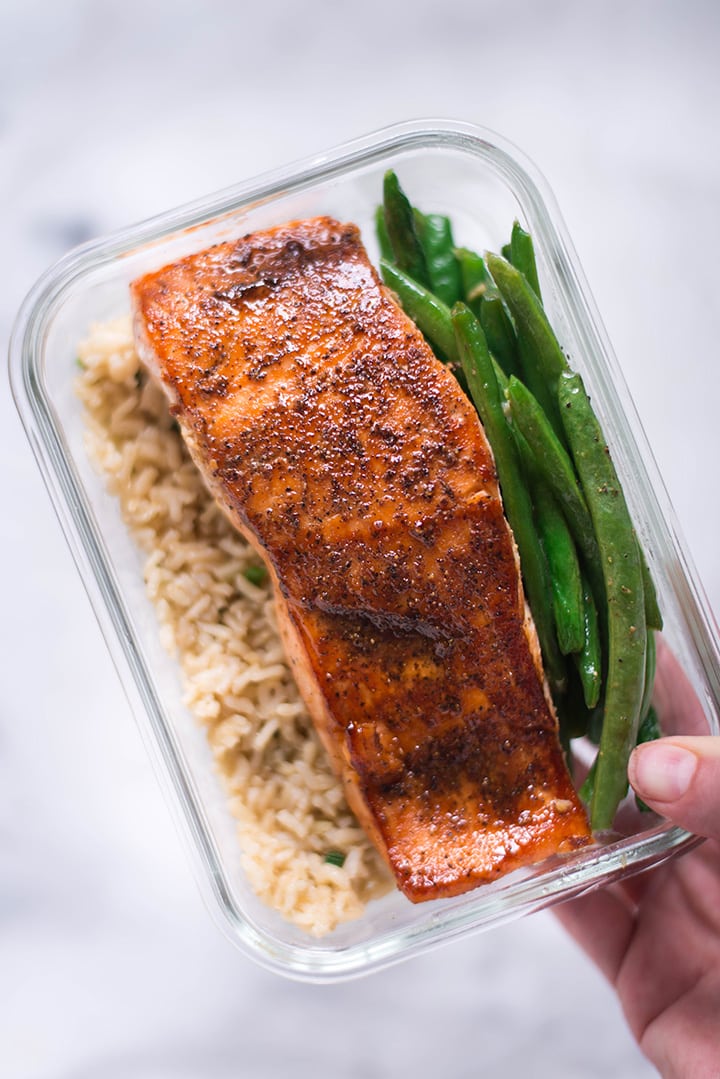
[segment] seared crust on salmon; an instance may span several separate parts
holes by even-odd
[[[404,894],[414,901],[458,894],[518,867],[589,842],[588,822],[566,770],[554,713],[544,684],[535,630],[527,614],[514,543],[504,516],[492,455],[475,411],[457,383],[378,279],[354,226],[320,218],[285,225],[210,248],[143,277],[131,285],[136,337],[142,359],[162,383],[199,469],[225,511],[263,557],[271,572],[285,644],[301,692],[347,791],[349,803],[386,858]]]

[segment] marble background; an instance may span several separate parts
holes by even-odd
[[[0,0],[0,338],[5,341],[23,294],[45,267],[77,243],[395,120],[441,115],[479,122],[513,140],[535,161],[552,185],[626,376],[711,602],[720,609],[717,474],[720,426],[718,255],[720,248],[720,143],[718,138],[720,9],[714,2],[528,2],[406,3],[234,2]],[[6,383],[0,388],[2,664],[0,699],[0,1074],[17,1079],[222,1079],[233,1077],[519,1076],[636,1079],[654,1074],[632,1043],[611,990],[546,913],[445,948],[367,979],[327,989],[292,983],[263,972],[236,952],[209,918],[24,437]]]

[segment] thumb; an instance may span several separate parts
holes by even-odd
[[[720,737],[707,736],[664,738],[638,746],[631,755],[628,771],[630,781],[637,794],[654,810],[674,823],[695,834],[720,840]]]

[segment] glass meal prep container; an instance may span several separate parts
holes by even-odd
[[[11,383],[24,426],[132,708],[189,847],[207,903],[230,938],[243,951],[276,973],[324,982],[368,972],[455,937],[505,922],[660,862],[696,842],[695,838],[649,814],[639,823],[644,830],[628,836],[606,835],[595,845],[517,871],[462,896],[413,905],[396,890],[369,903],[364,914],[317,940],[283,919],[254,894],[243,872],[236,826],[201,727],[183,705],[178,664],[161,646],[155,612],[145,593],[139,554],[111,494],[85,451],[83,409],[75,391],[77,345],[90,325],[128,312],[128,284],[138,276],[212,244],[293,219],[327,214],[358,225],[372,261],[379,260],[373,220],[386,169],[394,168],[417,206],[451,216],[456,241],[475,250],[501,250],[516,217],[534,237],[545,309],[574,369],[582,373],[612,452],[657,587],[665,624],[663,635],[693,687],[709,732],[717,734],[720,662],[714,624],[682,541],[669,501],[551,194],[532,166],[495,135],[468,124],[437,121],[399,124],[297,165],[257,178],[80,248],[64,258],[38,281],[20,311],[10,349]]]

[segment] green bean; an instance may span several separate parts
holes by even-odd
[[[600,702],[598,706],[593,710],[588,727],[587,736],[593,744],[599,746],[601,739],[604,714],[603,701],[603,694],[604,688],[601,684]]]
[[[465,304],[456,304],[452,313],[459,355],[472,397],[493,450],[505,511],[518,548],[525,585],[549,679],[556,690],[561,689],[565,682],[565,668],[555,640],[548,565],[535,530],[530,496],[522,477],[516,446],[505,415],[494,366],[481,325],[470,309]]]
[[[595,831],[610,828],[618,805],[627,790],[627,763],[636,739],[643,696],[647,639],[641,565],[638,546],[626,502],[598,422],[591,407],[579,375],[567,373],[560,376],[558,388],[562,419],[591,515],[600,549],[606,592],[608,619],[608,650],[604,716],[591,809],[591,822]]]
[[[589,807],[593,800],[598,767],[599,753],[595,757],[583,783],[579,789],[578,794],[582,801]]]
[[[647,638],[646,663],[645,670],[644,687],[640,713],[641,726],[651,707],[656,669],[656,643],[654,631],[649,628]]]
[[[537,532],[549,566],[556,637],[560,651],[565,655],[581,651],[585,636],[585,617],[581,573],[574,542],[564,516],[553,495],[543,478],[532,450],[522,433],[514,424],[509,427],[514,438],[530,492]],[[507,397],[507,384],[500,387],[503,396]]]
[[[539,533],[550,571],[553,606],[558,644],[562,653],[566,655],[582,650],[585,635],[584,608],[580,569],[573,540],[564,517],[552,494],[543,482],[533,485],[532,496]]]
[[[401,187],[394,171],[389,170],[385,173],[383,189],[383,201],[386,230],[397,266],[423,285],[430,285],[424,253],[417,232],[413,208]]]
[[[514,329],[500,296],[487,293],[479,303],[479,316],[492,353],[508,376],[520,374],[520,360],[518,344]]]
[[[600,633],[597,609],[589,582],[583,573],[582,578],[583,597],[584,635],[582,649],[573,656],[577,668],[583,691],[584,700],[588,709],[593,709],[599,704],[602,679],[602,667]]]
[[[563,436],[562,423],[558,424],[556,401],[557,381],[561,373],[568,369],[567,362],[539,300],[539,292],[534,296],[532,283],[534,259],[531,237],[516,224],[513,229],[514,249],[511,242],[511,259],[515,262],[515,250],[525,253],[518,256],[518,263],[524,258],[530,267],[528,280],[524,281],[518,264],[511,265],[494,255],[488,255],[486,262],[496,284],[515,320],[523,371],[526,381],[548,418],[556,434]],[[663,621],[654,584],[644,553],[641,548],[641,555],[647,624],[654,629],[662,629]],[[596,591],[598,583],[590,559],[589,566],[593,575],[592,584]]]
[[[555,434],[542,408],[527,387],[516,378],[510,378],[507,391],[507,396],[513,421],[526,440],[534,454],[536,465],[561,507],[583,558],[597,604],[604,604],[605,590],[599,550],[592,519],[578,482],[573,464],[567,452]]]
[[[654,708],[650,708],[639,726],[636,745],[640,745],[663,737],[657,714]],[[587,804],[591,802],[594,789],[599,758],[599,753],[595,758],[586,779],[579,791],[580,798]],[[638,809],[642,812],[652,812],[649,807],[635,794],[635,802]],[[627,782],[624,790],[627,792],[628,786]]]
[[[519,344],[524,376],[524,380],[542,406],[559,437],[564,437],[557,401],[557,387],[559,375],[567,369],[567,362],[543,309],[541,302],[521,272],[507,261],[494,254],[487,254],[486,264],[514,320]]]
[[[535,441],[523,427],[525,435],[540,458],[546,462],[548,474],[551,469],[550,460],[558,464],[558,450],[564,449],[557,439],[553,448],[549,437],[553,432],[562,435],[563,429],[558,430],[556,404],[549,405],[548,397],[556,393],[557,381],[561,373],[567,369],[567,362],[540,304],[523,282],[516,268],[509,266],[496,256],[488,256],[487,263],[516,322],[524,373],[529,384],[534,381],[538,408],[535,412]],[[569,479],[573,470],[564,468],[563,485],[567,494],[563,499],[559,482],[554,485],[550,475],[545,475],[553,492],[560,501],[585,559],[596,598],[600,603],[602,596],[596,550],[588,530],[588,515],[572,505],[578,485]],[[663,623],[655,588],[645,556],[641,549],[641,558],[647,625],[661,630]],[[538,411],[546,415],[548,422],[537,419]]]
[[[637,740],[638,745],[655,740],[663,736],[656,710],[651,706],[640,725]]]
[[[513,224],[510,247],[510,263],[522,273],[540,301],[542,298],[538,278],[534,247],[530,234],[526,232],[516,220]]]
[[[465,302],[480,320],[492,354],[507,374],[520,374],[520,362],[518,346],[514,328],[492,279],[488,273],[483,257],[466,248],[456,248],[455,255],[460,268],[462,284],[462,295]]]
[[[645,555],[641,545],[640,550],[641,564],[643,576],[643,583],[645,602],[646,620],[649,628],[656,630],[662,630],[663,626],[663,620],[659,605],[655,585]]]
[[[455,253],[460,269],[463,300],[478,317],[483,297],[490,291],[496,293],[495,287],[487,271],[484,259],[478,254],[466,248],[457,248]]]
[[[395,292],[406,314],[410,317],[443,360],[448,362],[464,391],[467,392],[467,382],[460,362],[450,309],[430,291],[419,284],[392,264],[381,259],[380,263],[381,273],[385,284]],[[493,366],[495,374],[504,394],[508,379],[493,356]]]
[[[599,637],[596,611],[591,594],[585,595],[586,581],[581,576],[583,608],[579,616],[576,612],[573,618],[581,620],[583,635],[580,651],[572,655],[580,672],[580,680],[572,678],[572,672],[568,672],[568,687],[555,701],[563,731],[570,732],[567,737],[578,737],[585,733],[590,720],[584,699],[585,685],[595,677],[597,681],[597,697],[599,693],[600,676]],[[547,522],[543,525],[537,514],[537,490],[545,485],[534,453],[516,425],[509,425],[531,492],[531,498],[535,503],[535,515],[543,551],[548,552],[548,542],[552,543]],[[553,516],[561,518],[556,525],[563,531],[562,541],[568,546],[567,563],[563,557],[556,578],[563,581],[566,571],[572,575],[575,566],[579,570],[576,553],[563,516],[555,504]],[[564,615],[558,612],[558,604],[562,604],[564,589],[555,597],[557,580],[553,579],[553,609],[559,650],[563,652],[560,627]],[[494,361],[495,374],[502,400],[508,396],[508,381],[499,365]],[[551,503],[555,500],[547,487],[546,496]],[[579,688],[579,693],[572,693],[576,681]],[[589,707],[593,708],[598,703],[595,698]],[[587,611],[588,599],[592,606]],[[548,557],[552,574],[552,563]]]
[[[511,243],[507,243],[501,247],[501,254],[503,258],[510,262],[512,255]]]
[[[420,214],[419,236],[425,257],[430,289],[440,299],[450,307],[461,298],[462,287],[460,267],[456,257],[451,223],[448,217],[438,214]]]
[[[381,258],[392,261],[394,256],[385,221],[385,213],[383,205],[379,205],[376,209],[375,216],[375,231]]]
[[[574,664],[567,664],[567,687],[564,693],[557,697],[555,705],[564,742],[586,735],[591,713],[585,702],[582,684],[576,668]]]
[[[380,260],[380,267],[383,280],[397,295],[405,312],[416,324],[425,337],[450,361],[459,363],[457,346],[450,309],[430,291],[398,268],[385,260]]]

